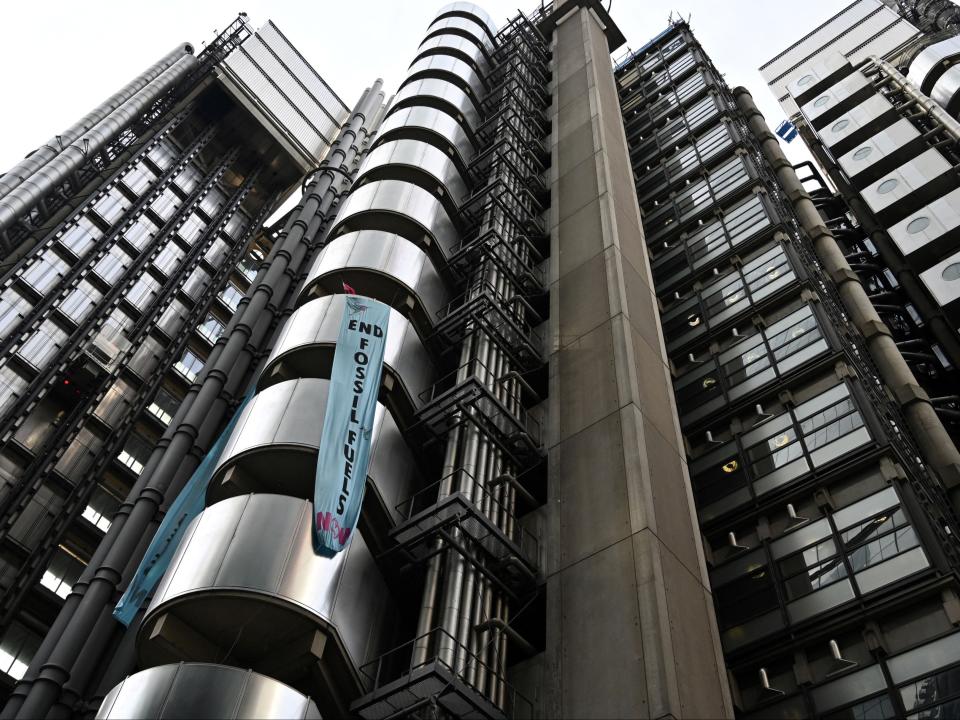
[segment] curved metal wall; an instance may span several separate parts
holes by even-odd
[[[138,654],[142,666],[149,667],[171,661],[171,634],[190,638],[189,644],[198,660],[218,662],[227,654],[234,664],[258,670],[271,654],[318,628],[328,632],[328,641],[341,642],[354,669],[379,654],[392,617],[391,598],[361,533],[355,533],[347,548],[332,559],[314,554],[311,536],[312,502],[280,495],[258,494],[229,498],[207,508],[190,524],[171,563],[171,569],[160,583],[138,633]]]
[[[129,676],[106,696],[95,716],[97,720],[126,720],[130,718],[155,718],[159,720],[201,716],[197,708],[203,707],[202,716],[227,720],[320,720],[321,715],[313,700],[294,689],[269,677],[247,670],[207,663],[181,663],[176,665],[164,665],[148,669]]]

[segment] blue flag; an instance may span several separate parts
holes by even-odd
[[[207,489],[218,461],[227,441],[252,393],[248,393],[223,431],[169,508],[133,578],[113,611],[113,616],[125,626],[129,625],[147,597],[153,590],[166,571],[188,525],[204,509]]]
[[[795,125],[788,120],[783,120],[778,126],[775,131],[776,134],[786,142],[789,143],[798,136],[798,131]]]
[[[379,390],[390,311],[389,306],[372,299],[357,295],[345,295],[346,303],[335,352],[315,475],[313,544],[316,554],[332,557],[346,546],[356,525],[361,508],[370,453],[371,438]]]

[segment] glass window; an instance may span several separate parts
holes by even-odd
[[[752,570],[715,590],[719,609],[719,618],[721,629],[725,629],[739,625],[779,607],[775,586],[768,567],[763,565]]]
[[[224,232],[232,238],[237,239],[248,223],[248,220],[245,214],[241,211],[236,211],[226,223],[224,227]]]
[[[62,598],[66,597],[72,589],[72,585],[77,581],[85,566],[73,553],[67,552],[63,545],[60,545],[50,564],[41,578],[40,584]]]
[[[197,266],[187,279],[182,288],[184,293],[193,299],[197,299],[200,294],[210,281],[210,276],[202,267]]]
[[[218,267],[227,254],[229,247],[227,243],[222,238],[217,238],[204,256],[205,260],[213,267]]]
[[[115,245],[100,259],[92,270],[108,284],[113,284],[120,278],[124,271],[132,262],[131,258],[119,247]]]
[[[17,354],[37,370],[44,368],[55,356],[67,337],[67,333],[56,325],[52,320],[47,319],[32,333],[18,350]]]
[[[834,540],[830,538],[811,546],[780,561],[780,567],[788,600],[793,600],[830,584],[847,576],[847,572]]]
[[[108,192],[93,204],[92,209],[105,221],[109,224],[113,224],[126,210],[130,206],[131,202],[126,198],[120,190],[114,187],[107,191]]]
[[[153,237],[159,232],[159,228],[150,220],[144,215],[140,215],[135,222],[130,225],[124,232],[124,238],[134,247],[138,250],[142,250]]]
[[[0,295],[0,337],[4,337],[11,330],[19,324],[24,316],[30,311],[32,307],[31,303],[16,290],[12,288],[9,288]]]
[[[195,213],[191,213],[177,231],[180,237],[189,244],[193,244],[201,234],[207,225],[206,221],[202,219]]]
[[[96,240],[102,237],[102,233],[89,217],[84,215],[79,218],[76,223],[65,229],[59,237],[60,243],[67,248],[77,257],[82,257],[94,244]]]
[[[225,326],[212,314],[208,314],[203,322],[198,328],[198,332],[212,343],[215,343],[222,334]]]
[[[48,249],[21,272],[21,279],[37,291],[42,294],[52,288],[68,270],[68,264],[55,254],[53,250]]]
[[[161,315],[157,322],[159,329],[171,338],[183,324],[188,315],[187,309],[179,299],[174,298]]]
[[[204,196],[199,205],[200,209],[209,217],[213,218],[220,210],[224,205],[226,201],[226,196],[219,188],[214,187]]]
[[[133,319],[119,308],[114,308],[106,319],[101,327],[99,335],[108,341],[112,341],[116,338],[121,338],[127,329],[133,325]]]
[[[226,306],[232,310],[236,310],[244,294],[238,287],[231,282],[227,284],[225,288],[221,292],[219,296]]]
[[[180,360],[175,363],[174,368],[181,373],[184,377],[190,381],[194,380],[202,369],[205,361],[188,349],[184,353]]]
[[[181,401],[181,400],[165,389],[160,388],[147,410],[153,415],[166,425],[170,423]]]
[[[160,194],[151,204],[152,209],[163,221],[168,221],[183,202],[177,194],[171,188],[167,187]]]
[[[169,168],[175,161],[179,154],[171,144],[166,141],[162,141],[149,150],[147,155],[154,164],[162,170]]]
[[[0,366],[0,414],[4,413],[11,406],[15,403],[20,394],[28,386],[28,381],[16,372],[16,370],[8,366]]]
[[[239,264],[239,270],[250,282],[255,278],[263,259],[262,253],[255,249],[253,249],[243,257]]]
[[[144,164],[138,163],[125,173],[121,178],[127,188],[128,188],[135,194],[140,195],[147,189],[156,178],[147,168]]]
[[[14,621],[0,640],[0,671],[8,675],[18,681],[24,676],[29,664],[40,645],[41,638],[19,622]]]
[[[89,315],[102,297],[102,293],[84,279],[79,285],[66,296],[59,306],[60,311],[75,322],[79,323]]]
[[[869,519],[845,529],[841,534],[852,569],[856,572],[893,557],[920,544],[914,529],[910,526],[901,508],[885,511]]]
[[[154,259],[153,263],[160,271],[166,275],[171,275],[185,254],[178,244],[171,241],[160,251]]]
[[[154,446],[147,439],[135,432],[129,436],[117,458],[121,463],[132,470],[135,474],[140,475],[152,452]]]
[[[143,273],[137,280],[126,294],[126,300],[139,309],[143,310],[153,300],[160,285],[159,281],[147,273]]]
[[[187,164],[180,173],[176,176],[174,181],[187,196],[194,191],[199,185],[202,179],[202,174],[194,167],[190,164]]]
[[[92,494],[83,512],[82,516],[103,532],[107,532],[112,524],[111,520],[119,506],[120,502],[114,495],[98,485]]]

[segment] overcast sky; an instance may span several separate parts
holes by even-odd
[[[36,146],[68,127],[179,42],[189,41],[199,48],[244,10],[257,28],[271,18],[350,107],[375,77],[383,77],[388,94],[396,90],[432,16],[445,0],[354,0],[348,3],[325,0],[244,0],[242,5],[216,0],[166,0],[159,2],[104,0],[81,4],[59,0],[6,3],[0,33],[0,79],[4,97],[0,114],[0,169],[6,170]],[[638,47],[665,28],[671,11],[689,16],[695,33],[731,86],[744,85],[751,90],[772,128],[784,117],[756,68],[845,5],[847,0],[807,0],[797,3],[761,3],[754,0],[612,0],[611,13],[632,47]],[[529,12],[538,0],[488,0],[482,4],[499,23],[520,9]],[[797,139],[786,150],[794,162],[808,158]]]

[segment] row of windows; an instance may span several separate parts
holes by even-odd
[[[920,545],[917,534],[902,508],[895,489],[890,487],[786,534],[772,543],[744,553],[711,572],[711,584],[717,602],[722,641],[728,651],[795,623],[806,620],[928,567],[929,562]]]
[[[797,406],[773,417],[694,459],[690,465],[694,493],[701,519],[710,520],[743,504],[805,476],[810,472],[869,443],[872,437],[847,385],[841,383]]]
[[[655,167],[653,163],[686,141],[687,136],[698,133],[708,123],[717,119],[720,111],[717,100],[712,96],[707,96],[676,115],[670,116],[662,127],[658,128],[646,139],[641,135],[635,138],[629,138],[630,143],[638,143],[636,153],[639,157],[633,164],[640,177],[638,183],[638,194],[642,194],[650,184],[645,182],[648,173]]]
[[[723,275],[719,276],[684,298],[678,297],[665,307],[660,316],[669,354],[704,335],[716,325],[730,321],[796,280],[796,273],[784,247],[779,243]]]
[[[617,75],[617,82],[621,89],[621,93],[630,92],[634,89],[633,85],[643,77],[656,69],[664,62],[671,60],[679,50],[684,47],[684,40],[681,36],[674,39],[661,48],[653,48],[648,51],[648,56],[639,62],[635,62],[635,58],[631,58],[630,67]]]
[[[652,261],[651,266],[656,286],[661,292],[685,282],[694,272],[711,267],[734,249],[764,235],[774,227],[772,219],[760,195],[754,195],[723,211],[721,217],[703,223],[685,239],[678,240],[675,244],[665,243],[658,247],[651,246]]]
[[[743,339],[716,355],[698,363],[694,369],[678,378],[674,384],[681,425],[703,418],[750,393],[755,392],[828,350],[828,346],[811,307],[804,306],[767,327]]]

